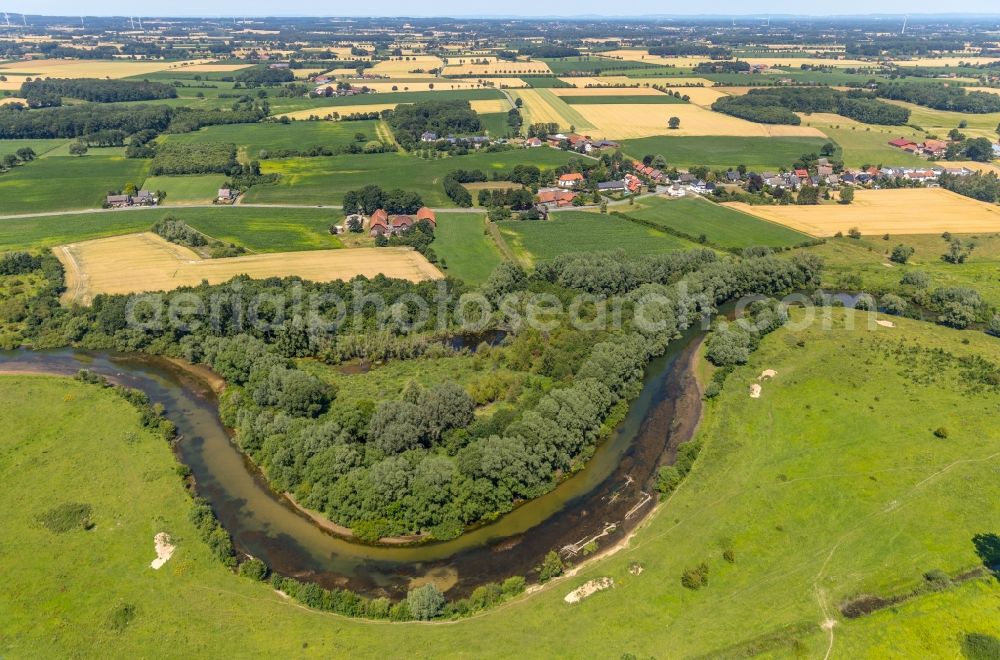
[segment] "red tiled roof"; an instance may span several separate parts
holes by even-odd
[[[421,207],[416,214],[416,218],[418,221],[423,220],[427,220],[432,224],[436,224],[436,216],[435,212],[431,209],[427,207]]]
[[[377,209],[371,216],[370,225],[374,225],[379,224],[387,226],[388,217],[386,212],[382,209]]]
[[[567,173],[569,174],[564,174],[560,176],[559,181],[578,181],[583,180],[584,176],[580,173]]]
[[[903,138],[898,138],[889,141],[889,145],[897,147],[902,148],[912,145],[916,144],[910,140]]]

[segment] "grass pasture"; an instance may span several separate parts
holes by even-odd
[[[47,156],[16,168],[0,177],[0,215],[11,215],[76,209],[99,208],[103,202],[108,191],[122,189],[129,181],[141,186],[148,170],[148,161],[120,157],[89,154],[81,157]]]
[[[295,276],[314,281],[349,280],[358,275],[373,277],[378,274],[414,281],[441,278],[440,273],[419,252],[406,248],[365,248],[262,254],[220,259],[202,259],[190,249],[168,242],[153,233],[141,233],[70,244],[53,249],[66,268],[66,291],[62,299],[68,303],[88,304],[96,294],[116,294],[170,290],[207,281],[212,284],[224,282],[239,274],[247,274],[256,278]]]
[[[841,148],[844,162],[846,167],[860,167],[864,165],[909,166],[927,166],[927,160],[888,145],[889,140],[903,137],[919,142],[924,140],[924,134],[907,126],[884,126],[863,124],[835,114],[821,113],[814,113],[810,115],[801,114],[803,125],[815,127],[819,129]]]
[[[0,251],[42,248],[105,237],[146,231],[159,220],[168,216],[180,219],[203,233],[223,241],[237,244],[255,252],[277,252],[340,248],[340,240],[329,234],[328,226],[342,220],[340,212],[313,208],[298,209],[294,208],[274,209],[233,206],[219,206],[206,208],[158,208],[92,212],[81,214],[44,216],[3,220],[0,224]]]
[[[703,235],[713,244],[729,248],[742,248],[751,246],[790,247],[808,241],[812,237],[782,225],[767,221],[700,198],[669,199],[655,197],[642,200],[639,210],[627,209],[621,212],[627,216],[647,221],[695,237]]]
[[[359,111],[355,106],[375,105],[393,107],[400,103],[411,103],[429,100],[501,100],[505,98],[501,92],[494,88],[463,89],[462,90],[436,89],[432,91],[391,91],[374,94],[363,94],[346,97],[320,97],[314,98],[294,97],[269,99],[273,116],[279,116],[293,112],[313,109],[318,116],[322,116],[332,111],[336,111],[343,115]]]
[[[442,262],[440,266],[445,274],[475,285],[483,283],[502,259],[499,250],[487,233],[484,223],[485,215],[481,213],[442,213],[437,215],[437,226],[432,248]]]
[[[6,140],[0,140],[0,156],[16,153],[19,149],[26,148],[32,148],[39,158],[67,142],[65,139],[8,139]]]
[[[641,159],[645,154],[662,154],[670,165],[681,167],[704,165],[711,168],[728,168],[743,164],[752,170],[775,169],[789,166],[804,153],[818,152],[827,139],[823,138],[812,138],[714,137],[710,136],[692,137],[676,137],[660,136],[641,139],[626,140],[623,144],[624,151],[630,156]]]
[[[298,150],[303,151],[319,146],[335,148],[377,139],[376,120],[338,122],[322,121],[298,121],[287,124],[277,123],[239,124],[211,126],[189,133],[167,135],[163,140],[174,143],[230,143],[238,145],[242,155],[251,159],[257,158],[262,151]],[[354,136],[359,133],[365,135],[365,141],[357,141]]]
[[[502,234],[519,258],[527,265],[554,258],[562,254],[622,250],[629,255],[645,255],[693,248],[694,244],[666,233],[654,230],[615,216],[581,211],[561,211],[550,214],[550,220],[504,222],[499,225]]]
[[[920,127],[926,131],[936,133],[940,136],[945,136],[952,128],[957,128],[962,121],[967,122],[967,127],[959,130],[970,137],[986,137],[996,142],[997,128],[1000,124],[1000,112],[979,114],[943,111],[900,101],[887,101],[909,109],[911,113],[909,123]]]
[[[204,652],[239,656],[251,648],[264,654],[391,657],[406,645],[438,657],[547,657],[553,647],[568,657],[612,656],[721,656],[834,657],[961,657],[960,641],[969,631],[1000,636],[1000,582],[983,578],[920,596],[858,619],[843,619],[836,607],[859,594],[897,595],[924,584],[923,572],[939,569],[951,575],[983,565],[971,537],[1000,530],[1000,482],[995,479],[1000,443],[993,425],[1000,394],[988,388],[970,396],[967,382],[949,354],[1000,361],[996,339],[896,318],[897,328],[870,327],[850,310],[831,310],[832,327],[785,328],[766,337],[748,364],[732,372],[721,395],[707,404],[697,437],[704,446],[691,474],[622,549],[497,610],[445,626],[354,621],[302,608],[261,584],[233,576],[213,560],[187,519],[188,506],[168,446],[140,429],[138,414],[109,391],[58,378],[13,375],[0,377],[0,399],[34,403],[0,407],[2,494],[10,509],[0,557],[9,570],[8,587],[0,592],[0,607],[9,612],[0,646],[5,656],[198,655]],[[37,517],[65,501],[91,504],[95,528],[54,535],[36,523]],[[173,557],[160,571],[149,570],[155,533],[167,530],[178,545]],[[571,606],[562,600],[568,592],[597,577],[612,577],[616,586]],[[709,584],[696,592],[681,587],[680,574],[701,562],[709,565]],[[747,397],[747,387],[765,368],[777,371],[756,401]],[[133,605],[134,617],[124,632],[109,624],[123,603]],[[931,433],[942,425],[952,432],[945,441]],[[832,634],[819,626],[827,618],[836,621]],[[732,549],[734,563],[722,559],[723,549]]]
[[[488,153],[479,153],[433,160],[423,160],[407,153],[392,153],[262,161],[262,171],[280,173],[281,179],[277,184],[256,186],[247,193],[245,203],[275,203],[339,205],[346,191],[357,189],[376,181],[385,189],[399,188],[419,192],[425,204],[434,207],[447,207],[455,205],[444,193],[441,181],[449,172],[458,169],[481,169],[489,176],[495,171],[507,170],[518,164],[528,164],[550,169],[566,163],[573,155],[552,148]]]
[[[940,234],[946,230],[955,233],[1000,232],[1000,207],[977,201],[940,188],[917,189],[858,190],[853,203],[849,205],[834,203],[811,206],[751,206],[740,203],[726,204],[745,212],[817,236],[830,236],[856,227],[864,234]]]
[[[143,185],[144,188],[154,192],[161,190],[168,193],[162,205],[209,204],[217,197],[218,191],[224,184],[226,180],[226,175],[210,174],[208,175],[173,176],[168,175],[148,177]]]

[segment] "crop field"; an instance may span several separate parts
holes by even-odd
[[[571,107],[551,90],[552,89],[541,89],[517,90],[511,92],[515,99],[519,98],[523,101],[522,114],[526,115],[525,124],[538,123],[556,123],[561,129],[568,130],[571,125],[578,131],[587,131],[597,129],[579,111]]]
[[[502,137],[511,133],[511,129],[507,121],[508,116],[506,111],[500,111],[483,114],[479,114],[479,118],[485,131],[492,137]]]
[[[615,216],[581,211],[560,211],[551,214],[549,220],[504,222],[499,224],[501,233],[521,260],[529,265],[565,254],[581,252],[603,252],[621,249],[628,255],[645,255],[693,248],[694,244],[666,233],[645,227]]]
[[[924,585],[923,573],[938,569],[951,575],[982,566],[971,537],[1000,528],[1000,483],[994,478],[1000,447],[992,422],[1000,396],[989,387],[970,397],[961,370],[948,355],[1000,359],[995,338],[895,318],[896,327],[871,330],[862,315],[833,309],[831,327],[784,328],[766,337],[750,362],[731,373],[721,395],[707,404],[698,437],[704,446],[691,474],[621,549],[498,610],[448,625],[397,624],[354,621],[306,609],[279,596],[270,586],[234,576],[215,561],[188,520],[189,502],[176,475],[169,447],[139,426],[139,414],[110,391],[55,377],[12,375],[0,377],[0,392],[5,400],[29,400],[36,404],[0,407],[0,424],[5,430],[0,493],[9,505],[10,538],[0,551],[10,574],[0,604],[9,613],[0,649],[11,656],[26,648],[45,655],[160,654],[239,653],[250,645],[268,654],[321,653],[387,658],[406,644],[436,655],[496,656],[496,639],[504,639],[504,653],[536,657],[540,638],[573,658],[595,654],[653,656],[667,648],[676,656],[765,654],[823,657],[832,642],[832,657],[960,657],[961,638],[969,631],[1000,636],[1000,582],[981,578],[922,595],[856,620],[841,617],[836,607],[861,593],[891,597]],[[36,520],[64,501],[90,504],[95,528],[53,535]],[[571,606],[562,600],[572,589],[599,577],[613,577],[615,587]],[[165,568],[152,572],[153,535],[166,529],[178,544]],[[701,561],[709,565],[709,584],[696,592],[682,588],[679,575]],[[748,399],[746,387],[766,368],[777,371],[758,400]],[[124,604],[134,613],[125,634],[108,624]],[[945,442],[929,430],[944,426],[952,432]],[[894,352],[913,364],[904,372],[893,360]],[[832,635],[819,625],[827,617],[837,621]],[[724,548],[733,550],[733,563],[721,558]],[[64,623],[56,635],[49,622]]]
[[[415,92],[436,93],[448,91],[491,89],[476,79],[464,80],[453,78],[440,78],[430,77],[426,79],[410,79],[402,81],[367,81],[362,84],[379,93],[396,93]]]
[[[432,248],[439,258],[441,267],[446,276],[459,279],[476,286],[486,281],[492,271],[501,262],[501,253],[485,229],[484,220],[485,216],[481,213],[439,213]]]
[[[246,274],[256,278],[295,276],[314,281],[349,280],[358,275],[373,277],[379,274],[414,281],[440,278],[441,274],[419,253],[408,248],[365,248],[262,254],[220,259],[202,259],[190,249],[166,241],[153,233],[141,233],[57,246],[54,251],[66,269],[66,291],[63,296],[63,302],[88,304],[97,293],[117,294],[169,290],[206,281],[213,284],[224,282],[239,274]]]
[[[48,156],[15,168],[0,177],[0,215],[7,215],[76,209],[99,208],[103,202],[108,190],[120,189],[130,182],[141,185],[148,169],[148,161],[118,157],[89,154],[81,157]]]
[[[655,96],[664,94],[658,90],[648,87],[639,86],[633,87],[585,87],[582,82],[577,82],[575,87],[551,88],[554,95],[561,97],[615,97],[624,95],[633,96]],[[583,80],[592,81],[596,84],[601,84],[599,78],[588,78]],[[566,81],[572,81],[577,79],[570,78]]]
[[[889,145],[888,141],[902,136],[919,142],[924,139],[923,134],[907,126],[886,126],[863,124],[839,115],[827,113],[814,113],[812,114],[800,114],[802,125],[818,128],[842,148],[842,157],[846,167],[860,167],[864,165],[909,166],[927,165],[927,161]]]
[[[712,168],[730,168],[742,164],[753,170],[787,168],[803,154],[818,152],[827,139],[823,138],[705,137],[674,137],[661,136],[649,138],[629,140],[623,143],[623,149],[630,156],[641,159],[645,154],[662,154],[670,165],[681,167],[702,165]]]
[[[643,199],[637,210],[626,208],[621,212],[626,216],[652,222],[663,227],[677,231],[696,238],[703,235],[713,244],[724,247],[742,248],[752,246],[789,247],[810,240],[810,236],[776,223],[764,221],[757,217],[742,213],[734,212],[731,208],[699,198],[666,199],[659,197]]]
[[[656,105],[601,104],[597,105],[582,105],[575,108],[601,137],[616,139],[640,138],[666,134],[681,136],[798,137],[823,136],[822,132],[814,128],[798,126],[759,124],[719,113],[691,104],[672,104],[668,106]],[[676,115],[681,121],[678,129],[671,130],[667,128],[668,120]]]
[[[266,161],[262,163],[262,171],[280,173],[281,179],[277,184],[256,186],[247,193],[245,203],[274,203],[339,205],[346,191],[357,189],[376,181],[385,189],[399,188],[419,192],[425,204],[436,208],[455,205],[444,193],[441,181],[445,175],[457,169],[481,169],[489,175],[494,171],[505,171],[518,164],[534,165],[550,169],[568,162],[572,155],[566,152],[552,149],[535,149],[490,153],[479,153],[434,160],[423,160],[412,155],[403,153],[340,156]]]
[[[341,221],[343,217],[338,211],[310,208],[257,208],[237,206],[219,206],[202,208],[177,207],[102,211],[79,214],[43,216],[0,220],[0,251],[41,248],[105,237],[146,231],[165,216],[179,219],[205,234],[217,239],[242,246],[254,252],[279,252],[341,248],[341,241],[327,231],[330,225]]]
[[[577,57],[555,58],[549,58],[544,60],[556,75],[561,75],[573,72],[588,72],[597,75],[603,72],[656,68],[657,64],[653,62],[636,62],[611,58],[603,55],[585,55]]]
[[[991,232],[1000,231],[1000,207],[981,202],[938,188],[919,189],[858,190],[854,202],[849,205],[831,203],[813,206],[751,206],[740,203],[726,204],[743,211],[816,236],[830,236],[856,227],[864,234],[939,234],[945,231],[957,233]]]
[[[967,127],[959,130],[970,137],[986,137],[995,142],[997,137],[997,129],[1000,124],[1000,112],[979,114],[942,111],[900,101],[887,101],[893,104],[908,108],[911,112],[909,123],[918,126],[929,132],[937,133],[942,136],[953,128],[957,128],[962,121],[967,122]]]
[[[319,121],[305,121],[286,124],[278,123],[236,124],[206,127],[194,132],[168,135],[161,139],[166,142],[186,144],[231,143],[238,145],[242,159],[256,159],[261,151],[298,150],[304,151],[319,146],[335,148],[357,143],[363,146],[364,142],[377,139],[376,120],[339,122]],[[358,141],[355,136],[362,133],[366,139]]]
[[[679,88],[678,90],[684,95],[689,96],[690,102],[696,105],[708,108],[717,100],[722,97],[732,95],[720,88],[707,87],[703,88],[695,87],[690,88]]]
[[[123,78],[170,70],[186,70],[187,67],[205,63],[205,60],[174,61],[164,61],[152,60],[134,61],[126,60],[49,59],[45,60],[0,62],[0,74],[8,78],[8,83],[15,82],[17,89],[26,77],[81,78]]]
[[[514,62],[493,60],[486,64],[474,64],[470,63],[458,64],[449,63],[443,70],[443,74],[449,76],[485,76],[508,75],[514,76],[548,74],[552,72],[548,64],[542,60],[528,61],[518,61]]]
[[[571,105],[633,105],[656,104],[671,105],[684,104],[684,101],[676,97],[653,90],[653,94],[634,93],[628,89],[621,89],[617,95],[593,95],[587,94],[568,96],[570,95],[559,95],[561,100]]]
[[[292,112],[304,110],[316,110],[319,117],[331,111],[347,114],[359,111],[355,106],[377,105],[394,107],[400,103],[411,103],[429,100],[502,100],[505,96],[499,91],[492,88],[458,90],[438,89],[431,91],[403,91],[379,93],[374,95],[366,94],[338,98],[334,97],[300,98],[271,98],[272,115],[278,116]]]
[[[152,192],[163,191],[168,194],[162,203],[171,206],[189,204],[204,204],[211,203],[217,196],[218,191],[224,184],[227,176],[218,174],[208,174],[210,175],[162,176],[148,177],[143,185],[144,188]]]
[[[375,64],[369,71],[375,74],[392,76],[415,75],[410,72],[420,69],[425,72],[443,66],[443,62],[439,57],[428,55],[405,55],[406,59],[398,57],[385,61],[381,61]]]

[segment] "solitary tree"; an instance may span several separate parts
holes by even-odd
[[[902,244],[897,246],[891,251],[890,260],[897,263],[903,264],[907,263],[908,259],[914,254],[914,248]]]
[[[845,186],[840,192],[840,202],[843,204],[852,204],[855,195],[853,187]]]
[[[679,128],[680,124],[680,117],[674,116],[669,119],[668,124],[669,129],[675,129]]]
[[[80,142],[75,142],[69,145],[69,154],[76,156],[80,156],[84,155],[88,152],[88,148],[86,143]]]
[[[416,619],[423,620],[428,620],[433,618],[439,614],[445,603],[445,598],[441,591],[434,584],[426,584],[408,592],[407,597],[407,603],[411,613]]]

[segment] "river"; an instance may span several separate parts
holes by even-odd
[[[691,365],[703,332],[693,327],[647,366],[640,395],[631,403],[626,417],[600,445],[582,470],[560,483],[553,491],[526,503],[494,521],[471,530],[451,541],[407,546],[368,546],[328,533],[293,506],[286,498],[273,492],[259,472],[238,449],[217,414],[217,400],[209,384],[192,373],[164,359],[134,354],[117,354],[70,349],[0,352],[0,371],[24,371],[71,375],[83,367],[149,393],[151,401],[165,405],[167,418],[176,424],[181,438],[174,447],[179,459],[191,468],[200,495],[209,501],[238,550],[264,560],[275,572],[331,587],[345,587],[370,596],[402,597],[410,587],[430,580],[454,597],[465,595],[478,585],[516,575],[528,576],[549,550],[560,550],[571,563],[581,559],[583,542],[599,534],[601,550],[621,541],[654,507],[656,470],[665,458],[671,459],[678,444],[690,438],[701,414],[701,399]]]

